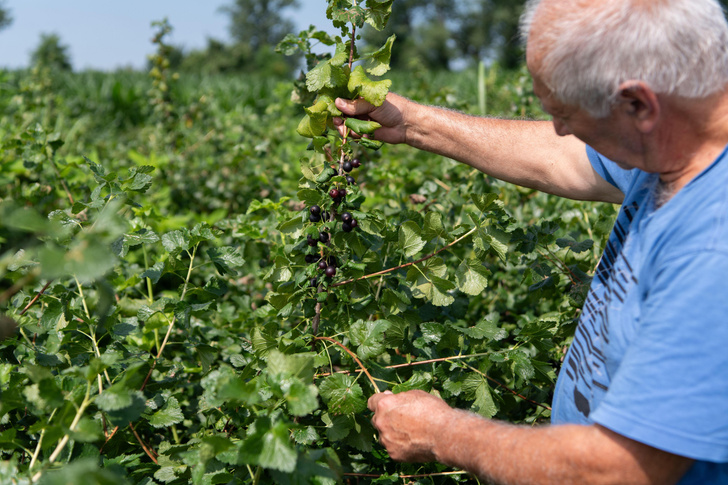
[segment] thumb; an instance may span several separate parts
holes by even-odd
[[[335,103],[336,107],[345,114],[349,116],[360,116],[369,113],[375,109],[375,107],[364,99],[349,100],[341,98],[336,98]]]

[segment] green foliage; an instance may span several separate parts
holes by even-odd
[[[381,97],[389,87],[378,77],[387,74],[395,90],[415,100],[474,112],[477,102],[477,76],[468,70],[451,76],[416,69],[402,76],[386,69],[390,53],[398,49],[393,39],[367,52],[353,51],[359,62],[348,68],[352,27],[345,19],[383,26],[390,5],[387,1],[361,5],[332,1],[328,14],[344,34],[338,37],[312,30],[289,36],[279,49],[304,52],[315,92],[308,91],[306,75],[295,86],[269,78],[171,73],[66,73],[38,70],[1,73],[0,89],[0,356],[0,483],[54,483],[334,483],[352,479],[351,474],[376,474],[378,482],[401,482],[400,476],[444,472],[443,466],[393,463],[376,441],[365,401],[376,390],[423,390],[438,394],[454,406],[515,423],[538,423],[548,419],[546,407],[592,271],[615,212],[608,206],[561,200],[497,182],[454,162],[397,145],[371,150],[331,130],[335,95]],[[525,71],[491,70],[486,78],[490,115],[540,117]],[[337,259],[337,275],[327,280],[305,255]],[[343,158],[361,160],[349,186],[340,170]],[[344,208],[360,223],[351,233],[341,230]],[[313,138],[295,134],[303,115],[309,116]],[[330,219],[311,222],[308,207],[319,204]],[[332,187],[346,187],[346,198],[336,206],[328,193]],[[306,237],[330,233],[330,243],[309,247]],[[318,41],[331,47],[330,55],[312,54],[310,46]],[[164,68],[164,36],[158,37],[159,64]],[[350,120],[350,128],[363,133],[373,128]],[[464,475],[432,480],[467,481]]]

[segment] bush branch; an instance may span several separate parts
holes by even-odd
[[[386,274],[410,266],[423,262],[439,254],[465,239],[475,232],[479,228],[475,227],[462,236],[436,251],[415,261],[402,264],[394,267],[357,278],[347,280],[330,285],[330,287],[336,287],[341,286],[362,280]]]

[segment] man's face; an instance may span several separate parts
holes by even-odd
[[[620,133],[620,127],[613,112],[605,118],[595,118],[581,108],[563,103],[555,98],[550,90],[540,79],[536,74],[532,74],[533,80],[533,92],[540,100],[544,111],[551,116],[555,132],[560,136],[573,135],[605,156],[611,159],[623,168],[630,169],[635,167],[626,162],[626,138],[624,133]]]

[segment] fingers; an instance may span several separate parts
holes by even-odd
[[[376,411],[380,401],[385,398],[394,394],[388,390],[381,393],[375,394],[370,397],[368,401],[368,407],[371,411],[376,413]]]

